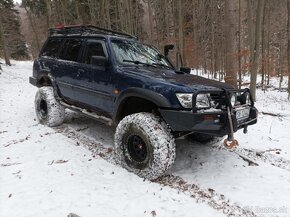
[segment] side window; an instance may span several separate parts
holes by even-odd
[[[84,62],[87,64],[91,64],[91,60],[92,56],[101,56],[106,57],[105,52],[103,48],[103,46],[101,42],[93,41],[88,41],[86,45],[86,48]]]
[[[46,43],[44,48],[41,54],[41,56],[43,56],[56,57],[58,53],[59,49],[61,46],[63,39],[57,38],[51,38],[53,39],[49,39],[47,43]]]
[[[69,39],[67,40],[66,40],[60,54],[60,59],[71,61],[77,62],[79,54],[81,49],[82,41],[83,40],[77,39]]]

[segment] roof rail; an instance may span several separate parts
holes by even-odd
[[[106,34],[111,35],[122,36],[134,39],[137,39],[137,37],[126,33],[110,30],[92,25],[75,25],[65,26],[61,24],[54,28],[49,29],[49,36],[62,35],[68,35],[75,34],[79,35],[94,34]]]

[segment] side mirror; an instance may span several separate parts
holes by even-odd
[[[184,73],[189,74],[191,73],[191,68],[187,67],[180,67],[180,71]]]
[[[108,65],[108,58],[103,56],[92,56],[91,59],[91,64],[96,66],[107,67]]]
[[[174,45],[172,44],[168,44],[170,45],[165,45],[164,48],[164,55],[167,56],[168,56],[169,52],[169,51],[174,49]]]

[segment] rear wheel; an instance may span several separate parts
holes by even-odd
[[[47,86],[38,89],[38,90],[35,97],[35,109],[37,118],[40,123],[47,125],[52,127],[60,125],[63,123],[65,116],[65,108],[56,100],[54,96],[53,87]]]
[[[137,113],[125,117],[118,125],[115,135],[115,147],[118,158],[123,167],[130,171],[135,173],[140,176],[149,180],[156,179],[167,171],[173,163],[175,159],[175,141],[168,127],[159,117],[149,113]]]

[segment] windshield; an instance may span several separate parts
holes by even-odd
[[[112,40],[112,47],[118,62],[121,64],[141,64],[159,66],[170,68],[172,68],[172,67],[164,57],[157,51],[151,47],[147,45],[139,43],[140,42],[125,40]]]

